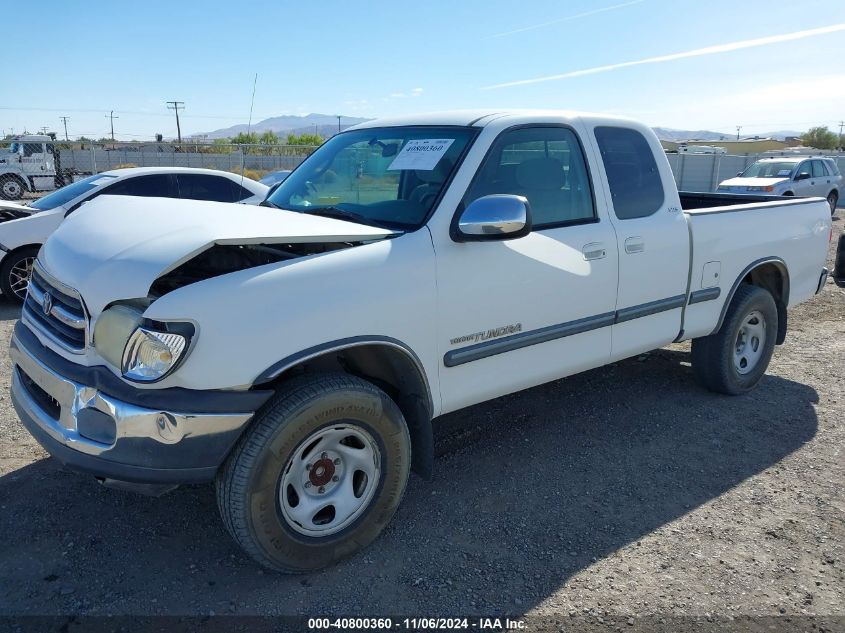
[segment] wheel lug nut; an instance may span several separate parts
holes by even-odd
[[[325,492],[325,489],[322,485],[318,490],[319,493],[321,494]]]
[[[336,465],[340,465],[341,461],[341,459],[340,458],[336,458],[333,463]]]
[[[325,459],[327,458],[327,454],[326,452],[322,452],[321,455],[321,459]]]
[[[313,485],[309,482],[305,482],[304,486],[305,488],[309,488]]]
[[[312,468],[312,464],[307,464],[306,466],[306,470],[309,470],[309,472]]]
[[[333,475],[332,481],[335,482],[339,481],[339,477],[336,475],[334,477]]]

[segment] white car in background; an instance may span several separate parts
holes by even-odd
[[[837,205],[842,181],[842,176],[835,161],[825,157],[779,157],[759,160],[733,178],[721,182],[718,187],[718,191],[723,192],[808,197],[823,197],[827,199],[833,215]]]
[[[0,289],[6,298],[21,303],[25,297],[33,263],[41,246],[66,217],[75,211],[84,203],[104,194],[189,199],[248,204],[259,204],[270,189],[265,185],[233,173],[207,169],[167,167],[144,167],[105,171],[65,186],[39,199],[24,204],[7,202],[0,203]]]

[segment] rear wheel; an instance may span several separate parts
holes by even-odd
[[[25,183],[17,175],[6,175],[1,177],[0,178],[0,197],[6,200],[19,200],[23,195],[26,190]]]
[[[773,352],[778,330],[778,311],[772,295],[766,289],[742,283],[736,292],[719,331],[709,336],[692,340],[692,365],[695,376],[702,385],[713,391],[733,395],[745,393],[754,388],[766,371]]]
[[[832,190],[827,197],[827,200],[831,210],[831,216],[835,213],[838,202],[838,192]]]
[[[20,304],[24,301],[32,273],[32,268],[40,247],[32,246],[13,251],[6,256],[0,265],[0,289],[5,297]]]
[[[224,523],[235,541],[261,565],[280,572],[303,572],[322,568],[354,553],[372,542],[389,522],[401,501],[410,469],[411,451],[409,434],[401,411],[383,391],[363,379],[343,374],[316,374],[291,381],[257,416],[219,474],[216,483],[218,504]]]

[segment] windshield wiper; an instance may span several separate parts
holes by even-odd
[[[301,211],[306,214],[352,221],[357,223],[384,228],[380,223],[367,217],[355,212],[331,206],[324,207],[310,207]]]

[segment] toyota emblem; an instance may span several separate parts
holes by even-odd
[[[49,316],[51,312],[53,305],[53,298],[50,292],[48,291],[43,294],[42,309],[44,316]]]

